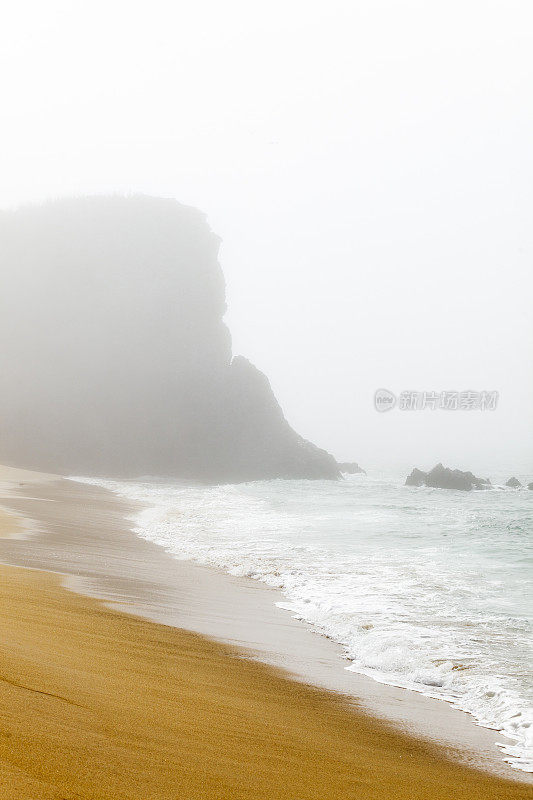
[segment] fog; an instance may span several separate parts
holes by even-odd
[[[332,455],[301,438],[287,423],[265,376],[243,357],[233,357],[230,333],[223,319],[226,309],[224,278],[218,260],[219,238],[211,231],[202,212],[172,200],[141,195],[99,196],[61,199],[0,212],[0,249],[4,267],[0,274],[0,457],[9,464],[61,474],[136,477],[147,475],[220,484],[274,478],[338,478],[340,472]]]
[[[300,2],[294,3],[52,2],[23,2],[4,10],[0,38],[1,100],[0,206],[6,208],[54,197],[109,193],[144,193],[178,200],[202,210],[221,241],[220,261],[227,283],[228,323],[235,353],[242,353],[267,374],[288,419],[297,431],[341,459],[357,459],[363,466],[416,465],[426,469],[438,461],[484,474],[533,470],[532,263],[533,10],[529,2]],[[500,397],[495,411],[394,410],[377,414],[372,400],[377,389],[428,391],[496,390]]]

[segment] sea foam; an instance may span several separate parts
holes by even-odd
[[[148,504],[135,518],[136,532],[181,559],[191,559],[223,569],[233,575],[254,578],[282,591],[285,599],[279,605],[344,646],[348,668],[381,681],[445,700],[472,714],[479,724],[503,732],[508,739],[500,744],[506,761],[518,769],[533,772],[533,710],[531,601],[531,543],[533,496],[525,492],[495,492],[464,493],[402,486],[399,480],[355,476],[343,482],[274,481],[207,487],[76,479],[107,487],[124,497]]]

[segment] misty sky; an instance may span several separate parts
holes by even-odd
[[[340,457],[369,465],[433,466],[436,461],[495,475],[500,470],[533,470],[533,7],[530,1],[347,0],[343,2],[115,2],[24,2],[4,7],[0,32],[0,205],[4,207],[55,196],[110,192],[143,192],[171,197],[205,210],[212,227],[223,239],[221,259],[227,282],[230,326],[236,353],[243,353],[267,373],[290,422],[298,431]],[[501,403],[495,412],[392,411],[381,415],[373,409],[373,393],[379,386],[393,390],[499,390]]]

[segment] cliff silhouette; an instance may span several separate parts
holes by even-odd
[[[0,336],[0,462],[60,473],[116,477],[161,476],[218,483],[275,478],[337,478],[338,470],[334,457],[299,436],[288,424],[264,374],[243,357],[232,355],[231,337],[223,318],[226,310],[224,278],[218,260],[219,239],[210,229],[203,213],[172,200],[143,196],[121,197],[110,196],[60,200],[0,213]]]

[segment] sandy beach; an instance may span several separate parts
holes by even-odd
[[[271,589],[170,558],[161,548],[135,537],[127,518],[135,510],[106,491],[60,479],[6,468],[0,472],[0,559],[2,566],[0,617],[1,666],[0,797],[39,800],[50,798],[318,798],[523,798],[532,796],[528,776],[506,768],[494,745],[500,736],[475,726],[466,714],[452,710],[444,703],[382,685],[343,670],[337,647],[276,607]]]

